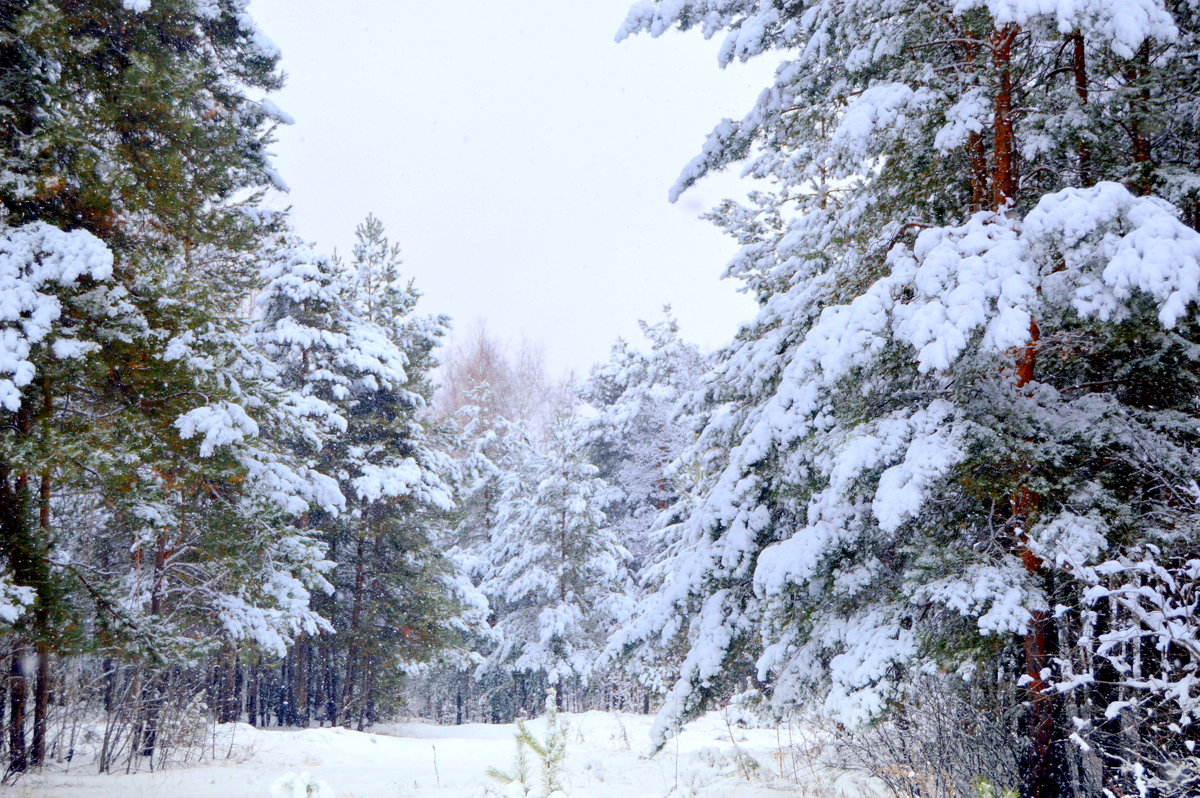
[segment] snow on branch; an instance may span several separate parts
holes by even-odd
[[[13,413],[20,407],[22,389],[36,377],[34,347],[51,339],[64,310],[58,291],[74,285],[83,279],[106,280],[112,276],[113,256],[110,250],[92,234],[81,230],[66,232],[41,221],[4,231],[0,239],[0,407]],[[52,351],[59,358],[78,357],[94,348],[65,338],[54,342]]]

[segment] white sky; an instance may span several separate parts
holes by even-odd
[[[770,64],[717,69],[717,44],[694,33],[613,42],[630,0],[534,0],[418,3],[396,0],[253,0],[251,11],[263,31],[281,47],[289,86],[272,98],[298,122],[280,130],[275,162],[288,185],[298,231],[324,249],[348,250],[356,224],[373,211],[404,250],[405,269],[424,293],[423,311],[450,314],[460,330],[484,318],[491,333],[513,342],[525,337],[544,346],[551,368],[586,374],[589,364],[604,359],[617,336],[637,340],[637,319],[656,319],[663,304],[672,304],[685,337],[710,348],[724,344],[753,312],[753,303],[719,276],[736,247],[698,214],[742,189],[734,178],[709,179],[674,206],[666,202],[669,187],[720,117],[741,117],[769,78]]]

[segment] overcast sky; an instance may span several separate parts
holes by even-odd
[[[281,47],[289,85],[273,99],[297,121],[279,132],[275,162],[289,187],[298,231],[324,249],[348,250],[355,227],[368,212],[376,213],[403,249],[406,271],[424,293],[424,311],[449,313],[462,330],[481,317],[498,337],[515,342],[522,337],[543,344],[552,368],[585,374],[589,364],[604,359],[616,337],[636,338],[638,318],[657,318],[662,305],[671,303],[686,337],[710,348],[725,343],[753,312],[753,304],[719,276],[735,245],[698,216],[722,198],[743,192],[737,179],[711,179],[673,206],[666,201],[669,187],[720,117],[743,115],[768,79],[770,64],[717,69],[717,43],[691,33],[613,43],[629,0],[522,0],[449,3],[391,0],[254,0],[251,10],[264,32]]]

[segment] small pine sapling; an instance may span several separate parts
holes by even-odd
[[[491,767],[487,772],[488,777],[508,787],[505,794],[511,798],[565,798],[566,793],[562,781],[562,767],[565,759],[567,738],[569,727],[567,723],[560,720],[557,714],[557,696],[554,688],[548,688],[545,706],[546,731],[543,739],[538,739],[523,721],[518,723],[518,731],[514,736],[516,747],[513,770],[508,773]],[[534,775],[531,771],[528,752],[532,752],[539,762],[540,780],[540,789],[533,783]]]
[[[273,784],[270,791],[271,798],[335,798],[333,790],[326,782],[315,779],[307,772],[289,773],[276,780]]]
[[[506,792],[511,795],[520,796],[527,796],[529,792],[530,777],[528,757],[524,746],[521,741],[520,735],[516,735],[517,744],[512,772],[502,771],[495,767],[489,768],[486,772],[489,778],[509,788]]]
[[[979,798],[1016,798],[1019,794],[1016,789],[997,786],[986,778],[981,777],[975,781],[974,786]]]

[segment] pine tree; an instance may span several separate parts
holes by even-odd
[[[457,501],[449,555],[468,579],[459,588],[466,604],[471,607],[469,629],[461,647],[444,656],[440,667],[425,673],[411,692],[414,708],[435,718],[466,722],[477,716],[491,722],[507,722],[522,712],[537,712],[544,673],[514,673],[490,660],[500,646],[498,622],[499,617],[482,587],[499,566],[492,558],[493,539],[500,526],[505,496],[535,469],[548,421],[565,413],[562,403],[572,394],[568,386],[549,379],[541,351],[525,342],[513,352],[487,334],[480,325],[446,355],[433,408],[453,432],[455,458],[458,464]]]
[[[603,476],[623,492],[621,507],[610,508],[611,519],[630,548],[643,561],[656,559],[658,554],[646,539],[652,517],[678,499],[669,468],[688,442],[688,431],[674,419],[680,399],[697,389],[706,363],[697,348],[679,339],[678,326],[667,307],[663,321],[653,324],[639,323],[650,351],[638,351],[622,340],[614,345],[609,361],[592,368],[588,382],[581,388],[580,395],[596,412],[584,421],[584,437]]]
[[[749,663],[779,708],[815,701],[845,723],[863,723],[910,699],[915,673],[994,682],[1022,698],[1016,714],[1025,741],[1024,796],[1089,795],[1152,771],[1158,786],[1186,791],[1187,732],[1196,703],[1190,679],[1196,623],[1177,598],[1190,590],[1194,507],[1194,325],[1199,239],[1172,205],[1147,195],[1166,185],[1177,200],[1195,165],[1173,139],[1187,123],[1171,124],[1161,146],[1151,133],[1172,89],[1186,95],[1191,11],[1146,1],[1130,16],[1124,4],[959,4],[950,10],[915,3],[680,3],[635,5],[621,35],[702,26],[708,36],[726,28],[723,62],[780,51],[776,80],[744,120],[722,122],[676,186],[675,195],[708,172],[747,158],[746,172],[776,184],[746,208],[728,202],[712,216],[744,245],[729,270],[760,299],[759,316],[722,354],[716,377],[695,404],[703,419],[690,458],[698,500],[680,505],[685,543],[676,574],[628,638],[649,644],[678,634],[688,651],[659,729],[721,695]],[[1164,729],[1156,745],[1136,741],[1111,723],[1122,712],[1128,724]]]
[[[443,318],[423,318],[413,313],[419,294],[398,277],[398,251],[385,239],[381,225],[372,216],[361,228],[351,263],[317,256],[295,240],[283,241],[268,269],[256,336],[281,371],[295,413],[313,420],[305,437],[292,441],[298,452],[307,452],[321,472],[335,476],[347,501],[346,512],[333,516],[311,516],[306,520],[320,530],[337,565],[331,576],[337,591],[325,610],[337,634],[324,646],[325,666],[335,681],[325,712],[331,722],[364,724],[378,717],[378,708],[390,700],[390,681],[401,663],[426,660],[453,639],[459,599],[453,567],[440,553],[446,513],[453,507],[451,485],[455,468],[420,416],[427,403],[432,353],[447,324]],[[305,722],[314,708],[295,700],[291,722]],[[294,653],[312,664],[315,652],[310,642]]]
[[[5,34],[0,42],[0,60],[7,65],[0,108],[5,120],[2,146],[4,165],[0,197],[10,225],[40,220],[68,229],[85,228],[126,253],[152,242],[168,245],[227,242],[254,231],[255,221],[245,197],[229,202],[238,193],[278,184],[266,152],[270,124],[289,119],[269,101],[252,100],[249,94],[279,88],[278,49],[257,29],[246,9],[249,0],[217,0],[201,3],[184,0],[65,2],[61,0],[17,0],[6,4],[0,18]]]
[[[565,415],[548,433],[544,442],[529,441],[522,462],[510,462],[502,476],[493,529],[480,557],[486,570],[479,587],[488,598],[495,618],[496,645],[483,668],[529,675],[555,685],[589,677],[602,642],[617,619],[628,579],[628,554],[607,525],[603,509],[615,500],[614,490],[597,476],[597,469],[584,459],[569,418]]]
[[[640,324],[649,349],[641,352],[621,340],[614,346],[609,361],[594,367],[580,394],[595,411],[581,421],[591,459],[600,467],[600,475],[620,491],[620,499],[606,509],[617,539],[631,552],[637,587],[626,596],[628,607],[622,614],[636,614],[636,606],[644,600],[654,602],[656,591],[673,578],[678,542],[674,536],[681,493],[674,463],[692,441],[688,421],[679,417],[682,400],[698,389],[707,362],[696,347],[680,340],[677,324],[666,308],[662,322]],[[640,647],[624,664],[625,670],[652,692],[662,694],[669,685],[671,668],[678,661],[678,652],[671,647]],[[605,659],[623,653],[624,639],[620,631],[609,644]]]
[[[259,433],[291,423],[273,413],[274,389],[245,345],[238,310],[258,275],[247,254],[277,217],[256,208],[262,189],[279,185],[265,153],[272,125],[287,120],[271,103],[249,97],[280,85],[276,49],[255,28],[243,0],[72,3],[53,0],[17,0],[0,8],[0,225],[5,243],[5,297],[21,298],[1,315],[5,355],[17,353],[0,423],[0,492],[6,496],[4,559],[36,597],[12,641],[10,765],[16,771],[44,756],[50,656],[91,651],[104,657],[105,705],[138,730],[129,749],[154,754],[157,715],[177,665],[242,641],[281,649],[296,631],[321,625],[308,606],[309,589],[323,586],[321,548],[286,519],[299,506],[336,504],[340,497],[320,475],[294,461]],[[37,652],[32,741],[26,758],[24,662],[32,645]],[[24,323],[29,298],[41,311],[38,325]],[[106,742],[101,768],[113,762]]]

